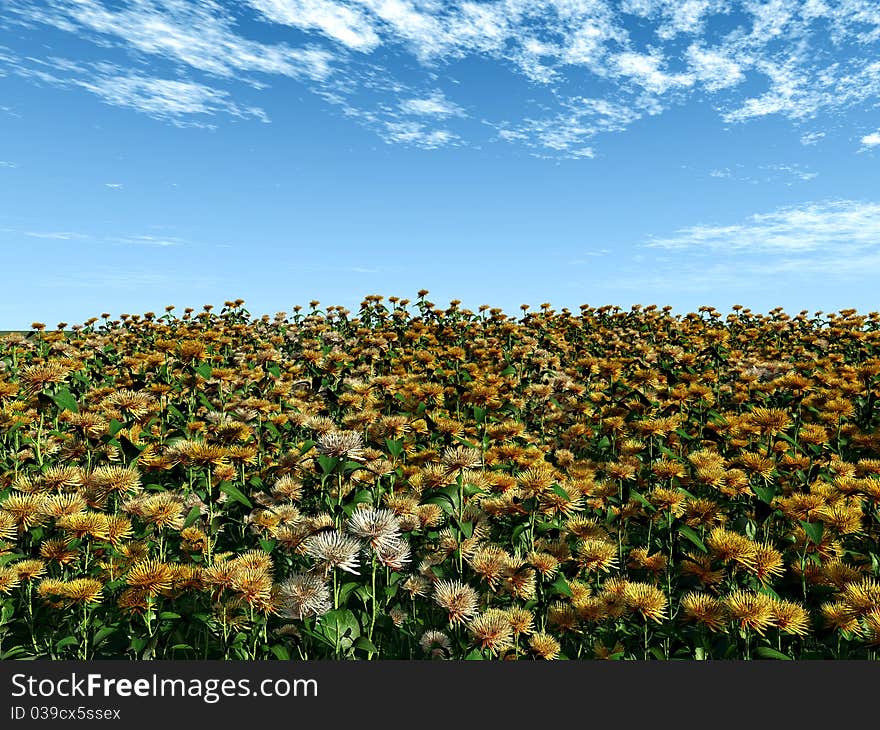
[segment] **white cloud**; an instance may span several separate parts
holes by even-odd
[[[446,129],[431,129],[421,122],[405,121],[398,122],[386,122],[383,137],[386,142],[404,143],[428,149],[433,149],[454,143],[457,139],[456,135]]]
[[[402,111],[407,114],[442,118],[454,116],[460,117],[467,116],[461,107],[445,98],[443,91],[436,91],[429,96],[422,98],[414,98],[402,100],[399,105]]]
[[[706,89],[713,92],[735,86],[742,82],[745,78],[742,67],[728,56],[716,50],[707,50],[693,44],[686,52],[695,77],[704,85]]]
[[[664,62],[662,56],[656,53],[646,54],[626,51],[616,56],[615,61],[616,69],[619,74],[632,79],[649,92],[661,95],[671,88],[691,86],[694,82],[693,76],[686,74],[667,74],[663,69]]]
[[[65,272],[64,276],[42,276],[37,285],[44,288],[122,289],[132,291],[147,291],[173,289],[179,291],[181,286],[189,288],[202,288],[218,284],[217,278],[200,275],[189,275],[185,278],[179,275],[105,266],[94,270]]]
[[[0,160],[0,168],[14,169],[19,167],[18,163],[13,162],[9,161]]]
[[[373,23],[360,10],[339,3],[322,0],[247,0],[247,2],[262,14],[266,20],[276,23],[293,26],[305,30],[315,29],[332,39],[355,51],[368,52],[379,46],[381,42]]]
[[[818,173],[805,168],[799,164],[796,163],[792,164],[773,164],[760,166],[760,170],[769,171],[770,175],[766,182],[771,182],[775,179],[781,179],[789,186],[797,182],[808,182],[818,177]]]
[[[163,247],[170,247],[183,245],[187,242],[180,238],[171,236],[161,237],[149,235],[132,235],[105,239],[107,242],[126,245],[139,245]]]
[[[880,130],[869,134],[862,137],[861,142],[863,146],[869,148],[871,147],[880,146]]]
[[[837,254],[871,251],[880,254],[880,204],[849,200],[838,200],[813,203],[778,209],[772,212],[752,215],[746,222],[730,225],[698,225],[681,229],[671,236],[651,239],[646,245],[650,248],[677,250],[692,250],[723,254],[750,253],[769,253],[800,254],[818,252]]]
[[[810,146],[818,144],[826,135],[826,133],[821,131],[814,131],[803,134],[800,138],[801,145]]]
[[[591,156],[594,136],[625,129],[632,120],[659,114],[698,95],[709,97],[722,122],[739,123],[776,115],[798,122],[858,106],[875,107],[880,99],[880,61],[875,60],[880,34],[880,6],[873,0],[407,0],[245,0],[236,4],[208,0],[18,0],[4,5],[5,22],[20,24],[22,38],[36,25],[48,25],[98,47],[82,57],[113,56],[112,65],[86,62],[64,66],[60,59],[38,58],[39,44],[31,43],[23,60],[0,49],[0,74],[13,72],[39,82],[86,89],[108,102],[175,123],[211,126],[207,118],[221,114],[266,121],[266,113],[242,100],[285,78],[302,83],[353,119],[370,127],[388,141],[427,146],[473,143],[471,118],[483,119],[503,139],[551,156]],[[491,100],[469,103],[467,114],[445,96],[459,60],[507,72],[517,92],[506,96],[503,115]],[[617,108],[627,123],[607,123],[571,108],[585,95]],[[821,131],[801,135],[804,145],[817,143]],[[528,100],[534,93],[543,107],[538,113]],[[268,27],[275,40],[255,40]],[[482,89],[461,98],[480,99]]]
[[[628,289],[641,292],[640,296],[651,297],[656,292],[664,296],[671,292],[708,292],[717,298],[719,291],[739,300],[740,293],[779,296],[787,294],[801,301],[808,291],[813,298],[834,283],[838,291],[844,282],[870,282],[880,275],[880,203],[854,200],[826,200],[787,207],[757,214],[729,225],[703,224],[680,229],[669,237],[653,237],[644,243],[643,254],[621,262],[618,277],[606,283],[611,290]]]
[[[211,115],[218,111],[223,111],[234,116],[263,116],[259,110],[241,108],[230,100],[228,93],[195,82],[132,76],[106,76],[91,80],[81,79],[74,83],[97,95],[111,104],[130,107],[152,116],[177,119],[192,115]]]
[[[11,16],[49,24],[76,34],[93,33],[100,40],[111,40],[143,53],[177,61],[205,72],[219,76],[232,77],[239,73],[255,72],[296,77],[324,78],[329,72],[330,54],[313,48],[292,48],[284,44],[259,43],[246,39],[234,31],[232,18],[222,5],[212,0],[132,0],[125,9],[113,10],[97,0],[55,0],[43,1],[21,0],[10,7]]]
[[[78,64],[62,58],[52,58],[27,67],[19,60],[14,67],[19,75],[57,86],[84,89],[112,105],[130,108],[158,119],[170,121],[181,126],[211,126],[205,122],[195,121],[191,117],[206,117],[221,113],[241,118],[254,118],[268,122],[265,112],[255,107],[242,107],[232,100],[230,93],[197,82],[186,80],[150,77],[128,72],[116,65],[107,63],[88,65]]]
[[[50,241],[82,241],[91,243],[125,245],[140,245],[144,246],[169,247],[187,245],[188,241],[178,236],[170,235],[135,234],[117,235],[103,235],[62,230],[56,231],[25,230],[12,228],[2,228],[0,232]],[[153,226],[153,228],[163,228],[160,226]]]
[[[113,189],[121,189],[125,186],[121,183],[104,183],[105,187],[107,187]]]
[[[31,238],[57,240],[80,240],[89,238],[84,234],[65,231],[52,231],[48,232],[32,231],[25,231],[24,235]]]

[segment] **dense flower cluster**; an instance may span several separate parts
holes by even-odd
[[[263,658],[872,658],[880,641],[880,315],[732,311],[727,317],[708,307],[684,316],[654,307],[523,310],[518,318],[494,309],[437,308],[420,292],[416,301],[368,296],[357,313],[313,303],[290,314],[252,318],[239,299],[213,311],[99,317],[74,327],[6,334],[0,348],[0,657]]]

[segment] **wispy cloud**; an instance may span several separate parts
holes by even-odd
[[[0,233],[10,234],[49,241],[79,241],[97,244],[107,244],[131,246],[146,246],[167,247],[189,245],[189,241],[181,237],[172,235],[132,234],[122,235],[107,235],[66,230],[56,231],[24,230],[12,228],[2,228]]]
[[[826,133],[821,131],[815,131],[811,132],[805,133],[800,137],[801,144],[805,146],[810,146],[818,144],[826,135]]]
[[[165,290],[179,287],[184,281],[181,276],[163,273],[107,266],[90,270],[69,272],[64,275],[51,275],[40,278],[37,285],[43,288],[104,289],[122,289],[132,291],[140,291]],[[202,288],[217,284],[218,280],[203,274],[185,278],[185,283],[188,288]]]
[[[0,160],[0,168],[13,169],[20,167],[16,162]]]
[[[249,4],[257,10],[265,20],[279,24],[291,26],[307,31],[314,30],[354,51],[370,52],[382,43],[373,23],[364,10],[338,3],[321,0],[249,0]]]
[[[233,101],[230,93],[195,81],[145,76],[138,72],[128,71],[117,64],[109,63],[86,64],[59,57],[44,59],[10,58],[6,61],[18,75],[42,83],[62,87],[83,89],[111,105],[130,108],[158,119],[169,121],[180,126],[212,126],[208,123],[197,121],[198,117],[209,117],[222,113],[241,118],[254,118],[267,122],[266,114],[257,107],[244,107]]]
[[[211,115],[219,111],[238,117],[256,117],[265,121],[265,114],[257,108],[243,108],[231,101],[228,93],[202,84],[186,81],[135,76],[108,75],[94,80],[80,80],[76,82],[81,87],[97,95],[110,104],[130,107],[155,117],[177,120],[194,115]]]
[[[461,117],[466,116],[464,110],[458,105],[447,99],[442,91],[434,91],[431,95],[423,98],[412,98],[402,100],[399,105],[401,110],[407,114],[430,117],[443,118],[454,116]]]
[[[722,122],[739,124],[771,116],[812,122],[813,131],[799,134],[804,146],[822,139],[822,116],[853,107],[874,107],[880,98],[880,67],[875,48],[880,39],[880,7],[872,0],[569,0],[506,0],[429,2],[425,0],[244,0],[234,6],[214,0],[2,0],[7,23],[17,23],[23,31],[45,25],[89,41],[113,63],[63,63],[30,55],[0,54],[0,69],[43,82],[89,91],[108,103],[133,109],[173,123],[211,125],[210,117],[223,114],[242,119],[268,121],[266,112],[247,101],[275,79],[292,79],[309,87],[352,119],[369,126],[389,142],[433,148],[450,144],[479,143],[479,130],[493,129],[495,140],[524,146],[537,155],[592,158],[596,136],[626,129],[634,122],[699,97],[709,97]],[[449,78],[456,62],[464,60],[502,69],[540,99],[539,112],[527,101],[506,105],[502,116],[490,103],[462,105]],[[254,28],[271,28],[271,38],[298,38],[297,42],[253,40]]]
[[[603,249],[589,250],[585,250],[580,253],[579,257],[568,260],[566,263],[571,266],[581,266],[595,263],[595,259],[609,255],[611,253],[610,249],[601,248]]]
[[[738,163],[731,167],[716,168],[709,171],[709,177],[747,183],[754,185],[761,184],[782,184],[789,187],[799,183],[808,182],[817,178],[820,174],[798,163],[780,163],[751,166],[747,166],[742,163]]]
[[[250,73],[277,74],[291,77],[321,79],[329,73],[330,54],[314,47],[295,48],[284,44],[262,43],[248,40],[235,31],[233,15],[228,8],[213,0],[133,0],[122,7],[97,0],[17,0],[7,7],[8,18],[31,24],[36,23],[51,25],[60,30],[81,35],[88,35],[101,44],[119,45],[149,56],[175,60],[185,65],[216,76],[229,77]]]
[[[649,249],[690,250],[715,254],[768,253],[799,254],[821,252],[848,256],[869,251],[880,256],[880,203],[845,200],[835,200],[781,208],[771,212],[754,214],[744,222],[730,225],[698,225],[680,229],[670,236],[653,238],[645,244]]]
[[[82,240],[90,238],[87,235],[80,233],[65,231],[51,231],[47,232],[33,231],[26,231],[23,235],[31,238],[55,240]]]
[[[133,236],[112,237],[104,240],[113,243],[127,245],[136,245],[166,247],[185,245],[188,242],[181,238],[172,236],[135,235]]]
[[[450,144],[457,139],[457,136],[448,130],[442,129],[432,129],[424,123],[412,121],[386,122],[383,137],[386,142],[400,142],[412,144],[428,149],[432,149]]]

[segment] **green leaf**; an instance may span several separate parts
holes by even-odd
[[[570,494],[562,487],[558,483],[553,483],[551,487],[552,491],[558,496],[566,500],[571,500]]]
[[[770,504],[776,496],[777,493],[775,488],[771,486],[763,487],[752,485],[751,489],[760,500],[767,504]]]
[[[439,505],[443,511],[450,515],[454,513],[455,510],[453,501],[446,495],[439,495],[428,498],[425,502],[426,503]]]
[[[328,612],[321,617],[318,629],[328,642],[345,650],[349,649],[360,635],[360,627],[355,616],[352,611],[345,609],[339,609]]]
[[[62,388],[53,396],[50,397],[60,411],[66,410],[76,412],[78,411],[78,404],[76,399],[67,388]]]
[[[454,436],[455,440],[460,443],[471,448],[475,449],[479,449],[478,445],[459,436]]]
[[[775,435],[788,443],[793,446],[798,447],[798,445],[794,438],[783,432],[780,432]]]
[[[67,646],[74,645],[79,643],[79,639],[74,636],[68,636],[55,643],[56,650],[63,648]]]
[[[103,643],[110,635],[117,631],[117,627],[113,626],[105,626],[100,629],[95,633],[93,641],[96,647]]]
[[[551,586],[557,593],[570,597],[574,595],[569,585],[564,576],[560,575],[554,582]]]
[[[630,490],[630,496],[634,498],[645,506],[651,511],[656,511],[656,507],[649,502],[644,496],[635,490]]]
[[[770,596],[777,601],[781,601],[782,599],[780,595],[771,587],[769,585],[765,585],[760,588],[758,592]]]
[[[25,557],[22,553],[9,553],[8,554],[0,556],[0,567],[8,563]],[[11,604],[9,609],[12,610]]]
[[[109,426],[109,434],[114,437],[124,428],[124,424],[114,418],[115,419],[111,419]]]
[[[129,461],[133,461],[139,457],[142,449],[137,446],[125,436],[121,436],[119,439],[119,445],[125,456]]]
[[[159,614],[158,617],[161,620],[175,620],[181,618],[180,614],[173,612],[166,611]]]
[[[354,643],[355,648],[361,649],[368,652],[373,653],[378,653],[378,648],[366,637],[360,635]]]
[[[757,524],[753,519],[748,519],[745,525],[745,532],[747,536],[750,540],[755,540],[756,535],[757,531]]]
[[[791,657],[771,647],[763,646],[757,648],[755,651],[756,655],[765,659],[784,660],[789,661],[793,659]]]
[[[0,625],[3,625],[9,622],[10,619],[14,613],[14,606],[10,603],[5,603],[0,614]]]
[[[516,375],[516,369],[512,365],[508,365],[505,369],[501,371],[500,375],[507,377],[507,376],[511,376]]]
[[[289,652],[285,646],[279,645],[272,645],[269,650],[275,655],[278,660],[286,661],[290,660],[290,656]]]
[[[335,468],[339,465],[340,459],[323,454],[318,456],[318,462],[323,473],[327,475],[333,472]]]
[[[200,510],[198,506],[194,506],[189,512],[186,518],[184,523],[184,527],[189,527],[198,519],[200,514]]]
[[[815,544],[819,544],[821,542],[824,530],[824,523],[812,523],[802,520],[798,520],[804,531],[808,539]]]
[[[692,528],[686,525],[681,525],[678,530],[679,534],[685,537],[703,552],[708,554],[708,549],[699,536]]]
[[[473,649],[469,654],[465,656],[465,660],[483,660],[484,658],[481,652],[477,649]]]
[[[386,438],[385,440],[386,446],[389,452],[394,459],[399,458],[403,452],[404,448],[401,440],[397,440]]]
[[[260,539],[259,542],[261,547],[264,552],[269,553],[273,550],[276,544],[276,540],[266,539]]]
[[[19,655],[23,654],[27,651],[25,647],[17,646],[12,648],[8,651],[0,653],[0,660],[5,660],[14,658]]]
[[[472,522],[464,521],[460,521],[456,520],[457,525],[466,538],[470,538],[473,534],[473,530],[474,526]]]
[[[372,503],[373,499],[372,493],[368,490],[364,489],[357,492],[352,499],[352,504],[367,503]]]
[[[208,363],[201,363],[195,370],[196,373],[205,379],[211,379],[213,371],[211,367]]]
[[[710,409],[706,412],[708,417],[717,423],[724,425],[728,423],[726,419],[719,413],[712,409]]]
[[[236,487],[231,482],[225,481],[219,485],[219,489],[226,494],[232,499],[252,509],[253,506],[249,499]]]
[[[352,581],[343,584],[340,588],[339,593],[339,601],[340,605],[344,605],[346,601],[348,596],[351,592],[359,587],[359,583]]]

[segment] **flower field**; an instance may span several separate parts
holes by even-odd
[[[368,296],[357,312],[318,305],[254,319],[237,299],[221,308],[95,318],[78,326],[5,334],[0,345],[0,658],[263,659],[874,659],[880,642],[880,314],[734,311],[726,316],[707,306],[685,316],[654,307],[523,310],[517,317],[492,308],[436,307],[422,291],[415,301]]]

